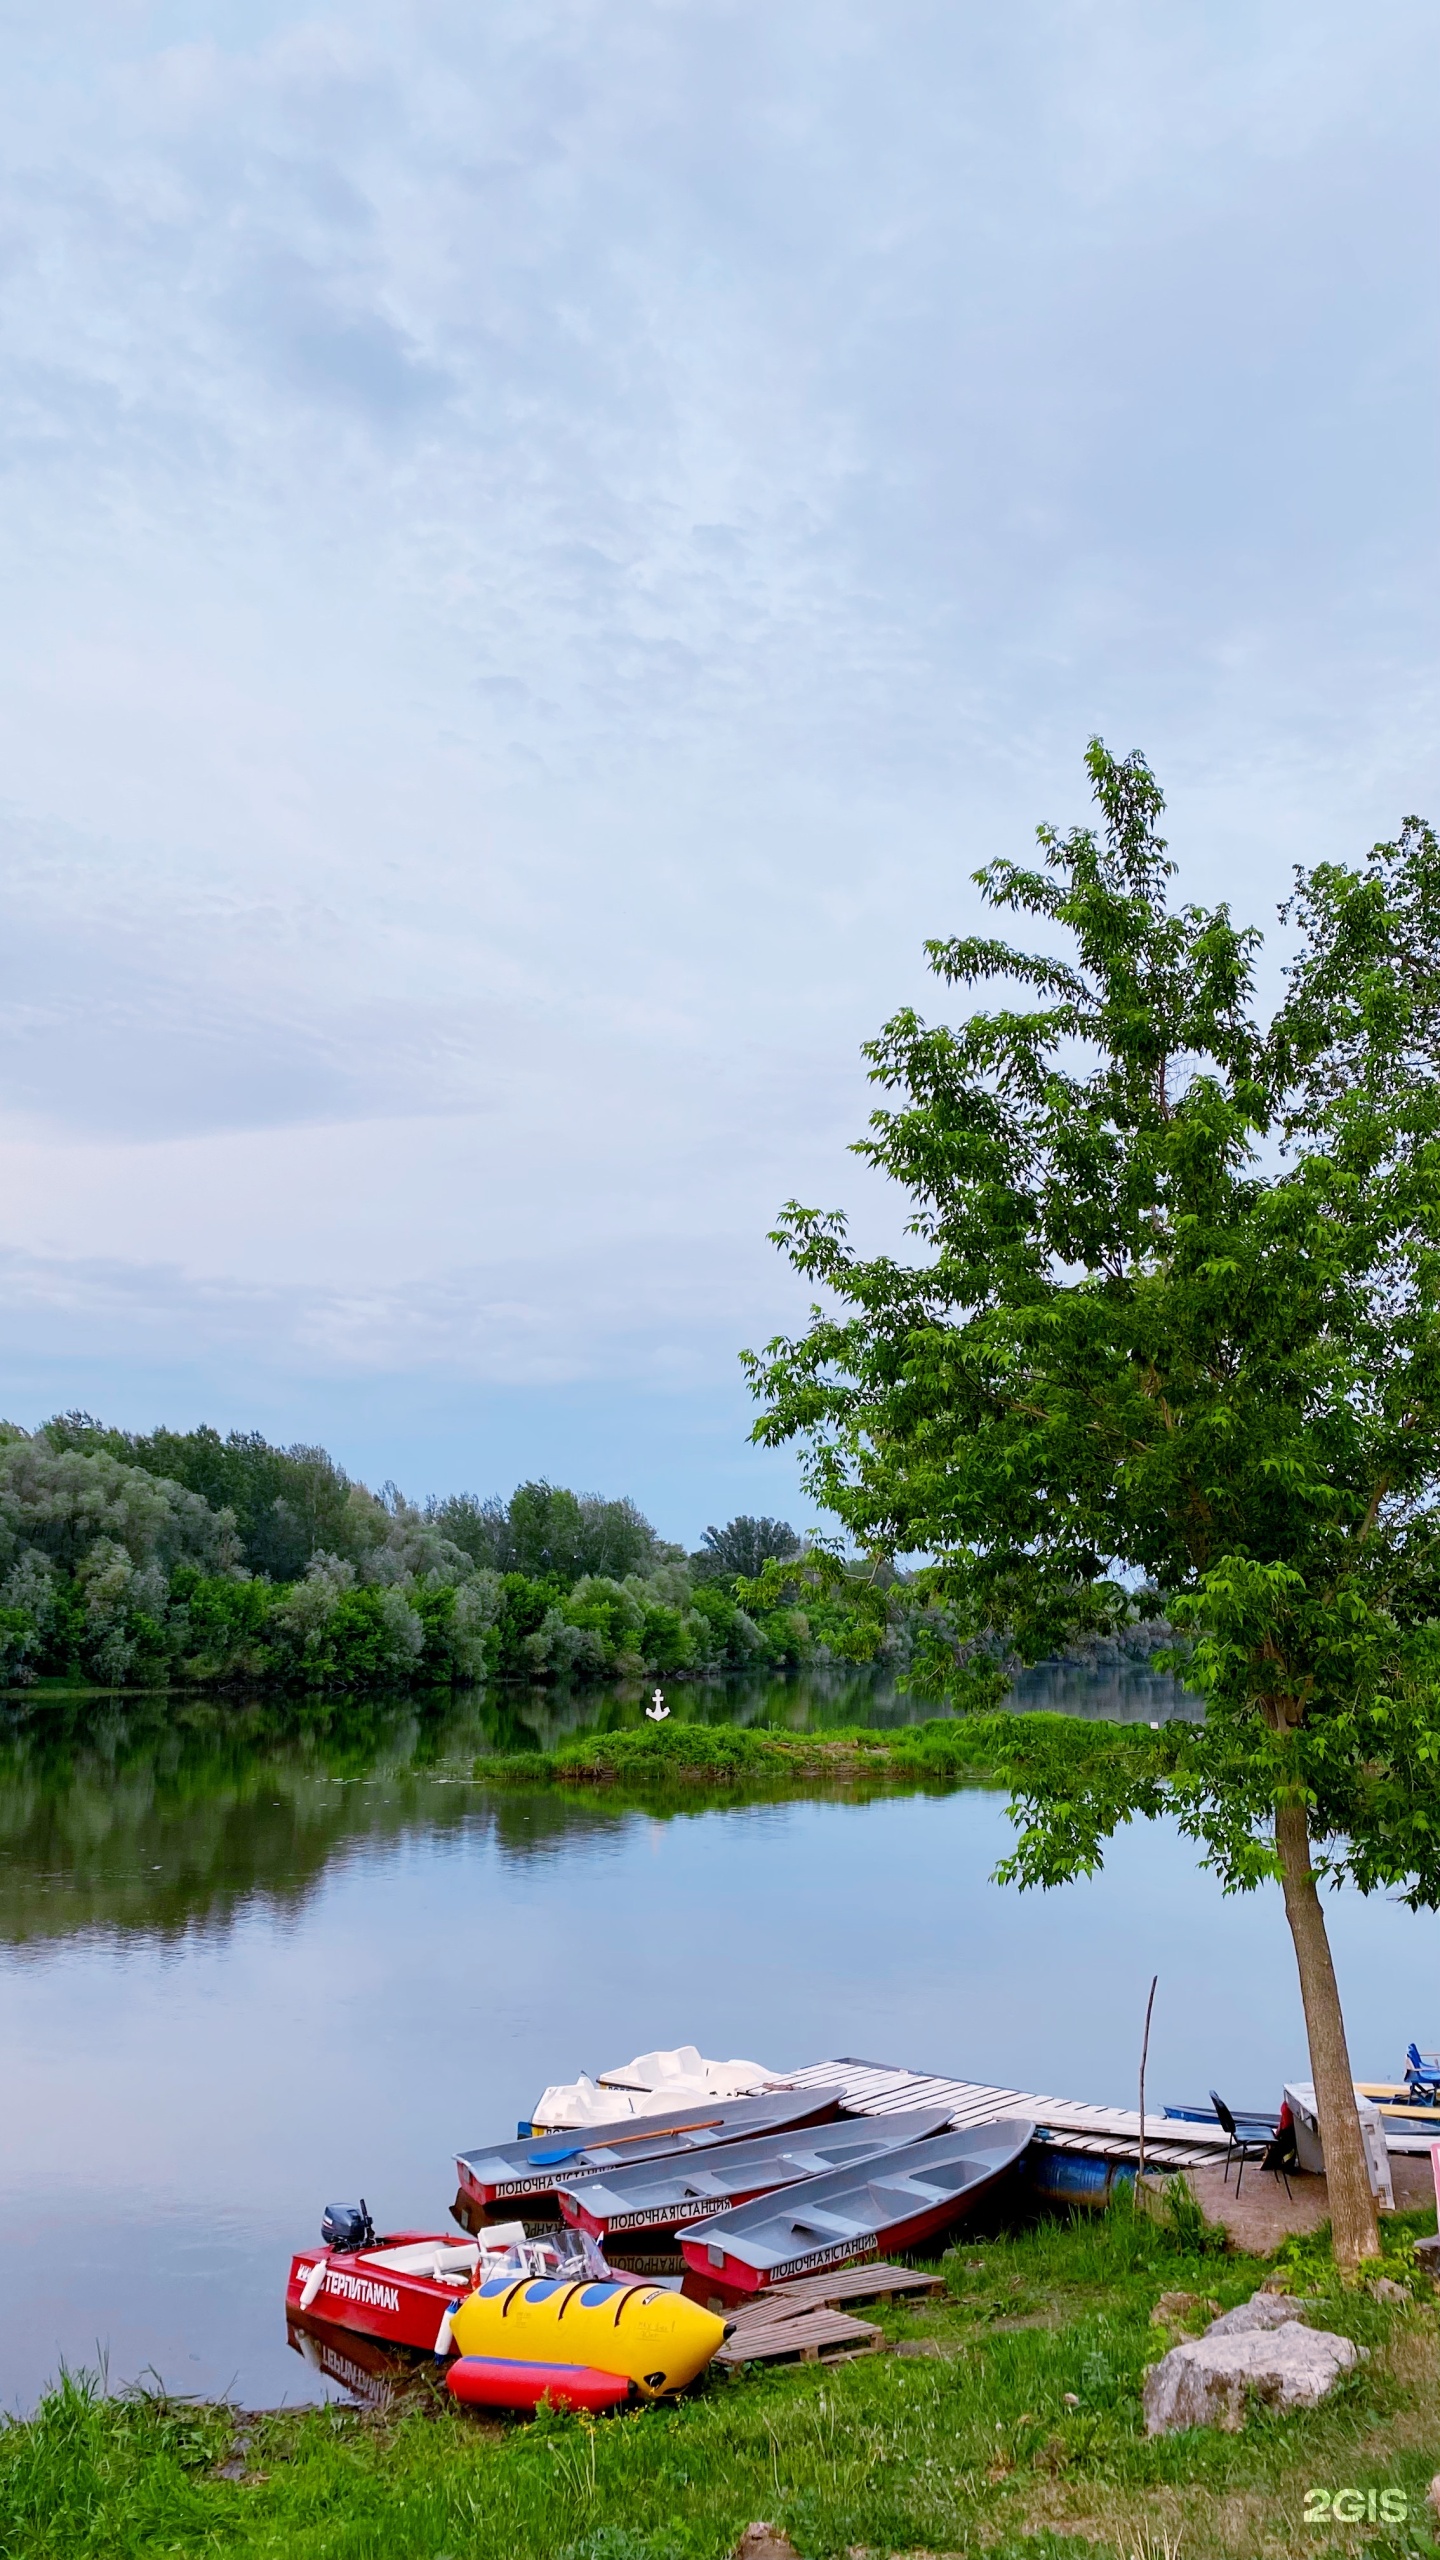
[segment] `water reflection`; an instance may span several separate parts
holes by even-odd
[[[1117,1722],[1202,1720],[1204,1704],[1172,1676],[1124,1658],[1094,1665],[1069,1661],[1043,1664],[1020,1673],[1005,1704],[1016,1710],[1041,1710]]]
[[[0,1943],[15,1947],[97,1928],[171,1936],[229,1927],[241,1903],[258,1896],[280,1914],[298,1912],[334,1858],[358,1848],[480,1823],[504,1854],[524,1859],[615,1825],[607,1806],[525,1792],[477,1799],[473,1781],[488,1753],[550,1747],[570,1733],[639,1723],[649,1690],[637,1684],[595,1692],[478,1692],[428,1703],[411,1699],[283,1710],[272,1703],[224,1703],[163,1697],[14,1699],[0,1741]],[[881,1674],[834,1668],[795,1677],[671,1690],[675,1720],[722,1721],[800,1731],[860,1725],[895,1729],[928,1713]],[[1065,1669],[1026,1674],[1015,1703],[1081,1715],[1153,1718],[1199,1710],[1174,1683],[1142,1669]]]
[[[234,2393],[250,2405],[365,2387],[353,2372],[306,2364],[288,2347],[282,2305],[283,2270],[330,2194],[369,2194],[391,2227],[444,2227],[456,2146],[505,2132],[549,2081],[626,2053],[693,2039],[783,2063],[871,2045],[953,2068],[959,2052],[947,1931],[969,1946],[969,2004],[992,2002],[999,2040],[978,2008],[967,2043],[1004,2061],[1004,2021],[1022,2007],[1015,1965],[992,1946],[982,1968],[972,1960],[999,1897],[985,1882],[1002,1847],[1003,1809],[983,1790],[867,1804],[859,1789],[812,1792],[826,1801],[628,1806],[612,1796],[489,1789],[476,1777],[494,1750],[532,1747],[588,1725],[636,1721],[647,1693],[513,1694],[279,1710],[274,1704],[134,1695],[112,1699],[35,1693],[0,1708],[0,2042],[7,2059],[5,2140],[0,2146],[0,2407],[27,2406],[61,2362],[106,2364],[115,2384],[157,2371],[172,2389]],[[793,1727],[902,1723],[918,1712],[872,1674],[833,1672],[739,1689],[675,1688],[676,1718],[734,1718]]]
[[[797,1731],[840,1729],[851,1725],[894,1730],[939,1712],[900,1689],[894,1673],[832,1664],[791,1676],[677,1685],[666,1692],[672,1717],[681,1721],[724,1722]],[[1126,1722],[1200,1717],[1202,1704],[1174,1678],[1114,1649],[1109,1659],[1063,1661],[1038,1665],[1020,1674],[1003,1704],[1017,1710],[1054,1712]],[[497,1749],[549,1748],[574,1733],[640,1723],[651,1692],[648,1684],[627,1684],[600,1690],[509,1692],[489,1703]]]
[[[57,2365],[107,2359],[116,2384],[155,2369],[173,2389],[236,2393],[248,2406],[359,2386],[353,2375],[304,2365],[285,2341],[283,2271],[330,2195],[365,2194],[386,2227],[444,2228],[457,2148],[507,2132],[548,2081],[682,2040],[785,2065],[849,2051],[1021,2087],[1127,2100],[1148,1976],[1162,1975],[1150,2064],[1162,2095],[1223,2084],[1262,2104],[1303,2056],[1303,2030],[1278,1894],[1224,1900],[1168,1825],[1145,1826],[1115,1842],[1103,1877],[1053,1896],[1018,1896],[989,1882],[1010,1837],[1002,1798],[981,1788],[923,1794],[848,1790],[717,1808],[694,1796],[656,1807],[555,1791],[502,1793],[474,1776],[486,1747],[547,1738],[569,1714],[638,1715],[640,1696],[413,1702],[300,1716],[195,1701],[30,1699],[0,1736],[0,2046],[7,2058],[5,2140],[0,2149],[0,2407],[26,2405]],[[1390,2071],[1410,2034],[1434,2043],[1435,1922],[1345,1896],[1331,1923],[1364,2071]],[[676,1691],[676,1710],[842,1723],[914,1712],[882,1686],[836,1675],[728,1696]],[[1070,1694],[1093,1713],[1107,1673]]]

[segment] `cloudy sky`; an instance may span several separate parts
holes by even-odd
[[[790,1462],[751,1453],[735,1355],[800,1312],[765,1232],[787,1195],[885,1218],[844,1149],[869,1107],[857,1047],[900,1002],[931,1004],[919,944],[974,916],[973,866],[1084,810],[1081,749],[1092,730],[1157,764],[1187,885],[1267,918],[1297,857],[1354,853],[1413,808],[1436,812],[1436,15],[1417,0],[1216,0],[1164,11],[1129,0],[507,0],[296,6],[285,0],[6,0],[0,11],[0,962],[0,1407],[25,1423],[74,1403],[133,1426],[207,1419],[325,1441],[357,1472],[414,1490],[508,1487],[529,1471],[637,1495],[674,1535],[741,1508],[799,1509]]]

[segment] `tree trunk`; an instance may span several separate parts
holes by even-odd
[[[1325,2163],[1335,2256],[1342,2269],[1354,2269],[1363,2259],[1380,2253],[1378,2220],[1356,2104],[1343,2017],[1323,1913],[1311,1865],[1307,1818],[1302,1804],[1276,1807],[1276,1843],[1281,1863],[1286,1914],[1296,1952]]]

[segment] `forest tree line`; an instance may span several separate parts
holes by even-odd
[[[378,1494],[351,1478],[319,1447],[277,1447],[255,1432],[124,1433],[72,1412],[30,1431],[0,1423],[0,1680],[11,1686],[64,1676],[113,1685],[180,1683],[338,1690],[401,1684],[452,1685],[490,1679],[533,1682],[692,1677],[876,1657],[903,1639],[839,1588],[822,1594],[794,1582],[759,1605],[752,1587],[765,1566],[801,1556],[801,1542],[787,1522],[742,1518],[710,1530],[695,1554],[662,1539],[634,1503],[528,1481],[507,1500],[460,1495],[414,1504],[388,1484]]]

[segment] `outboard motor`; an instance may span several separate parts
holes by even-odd
[[[372,2247],[377,2239],[374,2226],[363,2197],[358,2207],[344,2202],[327,2205],[321,2224],[321,2241],[335,2253],[348,2253]]]

